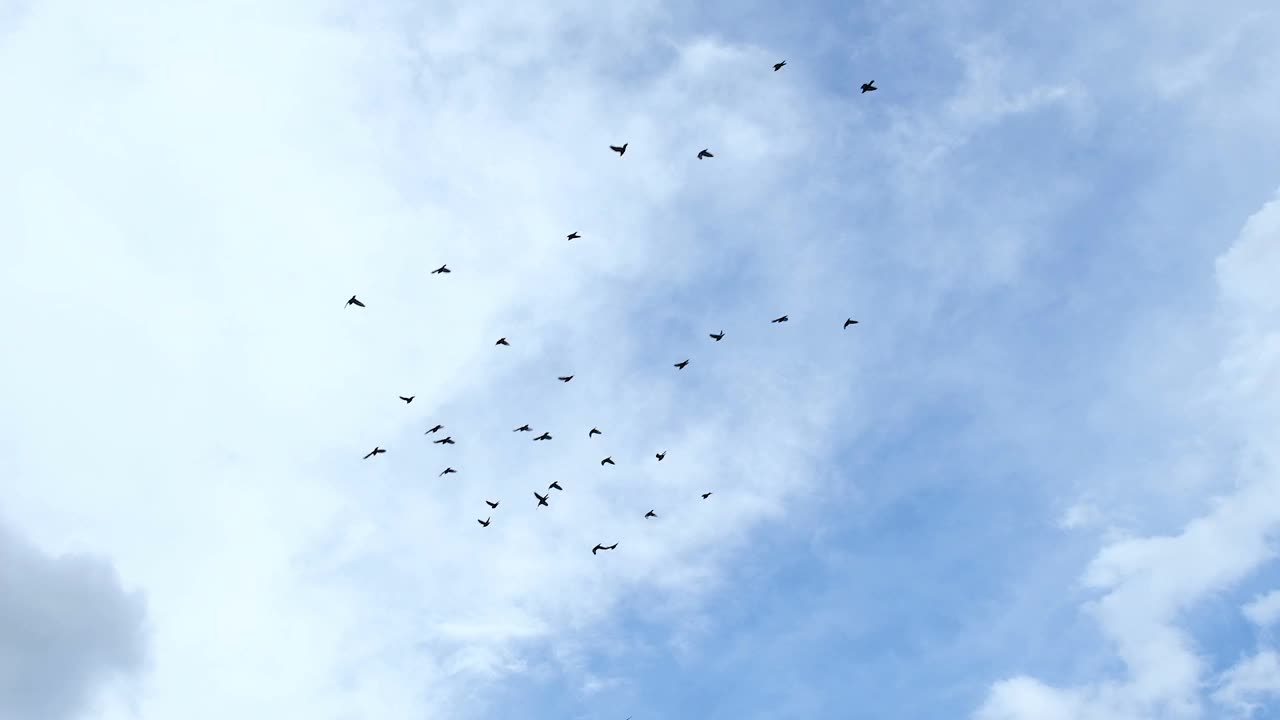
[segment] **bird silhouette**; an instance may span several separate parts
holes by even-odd
[[[725,335],[724,331],[721,331],[717,334],[710,334],[709,336],[713,339],[718,342],[723,339]]]
[[[866,83],[861,84],[861,92],[864,93],[871,91],[879,90],[874,85],[874,80]]]
[[[442,477],[447,474],[456,473],[458,472],[451,467],[448,467],[440,473],[438,477]]]
[[[574,231],[567,236],[567,241],[572,241],[573,239],[577,239],[581,237],[577,231]]]
[[[487,528],[490,524],[491,520],[491,516],[483,521],[477,519],[477,522],[482,526]]]
[[[656,457],[658,461],[662,461],[665,457],[666,453],[666,450],[662,452],[656,453],[655,456]]]
[[[357,299],[356,295],[353,295],[346,303],[344,307],[352,305],[355,305],[359,307],[365,307],[365,304],[361,301]]]
[[[363,459],[368,459],[378,454],[382,454],[386,452],[386,450],[379,447],[375,447],[372,451],[365,455]]]
[[[549,497],[549,495],[546,496],[538,494],[535,490],[534,494],[538,501],[538,506],[549,506],[547,501]]]
[[[589,438],[595,435],[600,435],[603,433],[596,428],[594,426],[589,432],[588,434]]]
[[[574,376],[572,375],[568,375],[570,376],[559,376],[558,379],[559,380],[566,383],[572,380]]]
[[[407,404],[412,402],[416,395],[415,396],[411,396],[407,397],[403,396],[399,396],[399,398]]]
[[[443,265],[437,269],[432,271],[431,274],[451,273],[451,270],[447,268],[447,265]]]
[[[617,152],[620,156],[624,155],[626,150],[628,146],[628,143],[624,143],[622,146],[618,146],[610,145],[610,149],[615,152]]]
[[[445,426],[438,424],[424,433],[425,434],[430,434],[435,433],[440,430]]]
[[[503,337],[496,341],[495,345],[509,346],[510,344],[505,337]]]
[[[697,158],[700,160],[704,158],[714,158],[713,154],[709,152],[709,150],[705,148],[698,153]]]
[[[539,436],[534,438],[534,441],[538,441],[549,440],[553,438],[549,432],[544,432],[543,434]]]
[[[653,509],[646,513],[644,517],[647,519],[648,518],[656,518],[657,516]]]
[[[513,432],[531,432],[531,428],[527,423],[513,430]]]
[[[553,489],[563,491],[563,487],[559,485],[558,481],[554,481],[548,486],[548,490]]]
[[[786,65],[787,63],[785,60],[780,62],[773,65],[773,70],[776,72]]]
[[[688,365],[689,361],[687,358],[686,360],[678,363],[674,364],[674,368],[675,367],[682,370]]]
[[[597,544],[592,550],[592,554],[594,555],[600,550],[611,550],[616,549],[618,543],[613,543],[615,544],[609,546],[605,546],[601,544]]]
[[[485,502],[490,508],[495,509],[500,505],[500,501],[486,501]]]
[[[433,444],[456,444],[454,440],[449,436],[446,437],[439,440],[433,441]]]
[[[786,315],[784,315],[771,321],[773,323],[777,323],[788,322],[790,318]]]
[[[616,465],[611,457],[607,457],[600,462],[601,466],[607,464],[612,465]]]
[[[847,329],[849,326],[858,324],[858,321],[850,318],[845,321],[843,325],[843,329]]]
[[[703,493],[701,497],[705,500],[706,499],[714,493],[710,492],[705,492],[707,493]]]

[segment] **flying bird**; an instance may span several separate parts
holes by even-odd
[[[573,239],[577,239],[581,237],[577,231],[574,231],[567,236],[567,241],[572,241]]]
[[[790,318],[786,315],[784,315],[771,321],[773,323],[777,323],[788,322]]]
[[[647,519],[648,518],[656,518],[657,516],[653,509],[646,513],[644,517]]]
[[[594,555],[600,550],[611,550],[616,549],[618,543],[613,543],[615,544],[609,546],[605,546],[601,544],[597,544],[592,550],[592,554]]]
[[[675,367],[682,370],[688,365],[689,361],[687,358],[686,360],[678,363],[674,364],[674,368]]]
[[[549,497],[549,495],[546,496],[538,494],[535,490],[534,494],[538,501],[538,506],[549,506],[547,501]]]
[[[866,83],[861,84],[861,92],[864,93],[871,91],[879,90],[874,85],[874,80]]]
[[[531,432],[531,428],[527,423],[513,430],[513,432]]]
[[[539,436],[534,438],[534,442],[535,441],[549,440],[553,438],[549,432],[545,432]]]
[[[724,331],[721,331],[717,334],[710,334],[709,336],[713,339],[718,342],[723,339],[724,335],[725,335]]]
[[[603,433],[596,428],[594,426],[589,432],[588,434],[589,438],[595,435],[600,435]]]
[[[491,520],[491,516],[483,521],[477,519],[477,522],[482,526],[487,528],[490,524]]]
[[[496,341],[495,345],[510,346],[510,344],[505,337],[503,337]]]
[[[447,268],[447,265],[443,265],[437,269],[432,271],[431,274],[451,273],[451,270]]]
[[[361,307],[365,307],[365,304],[361,301],[357,299],[356,295],[353,295],[347,302],[345,306],[355,305]]]
[[[607,464],[612,465],[616,465],[611,457],[607,457],[600,462],[601,466]]]
[[[433,441],[433,444],[456,444],[454,440],[449,436],[446,437],[439,440]]]
[[[714,493],[710,492],[705,492],[707,493],[703,493],[701,497],[705,500],[706,499]]]
[[[776,72],[786,65],[787,63],[785,60],[780,62],[773,65],[773,70]]]
[[[656,457],[658,461],[662,461],[665,457],[666,453],[666,450],[662,452],[656,453],[655,456]]]
[[[412,402],[416,395],[415,396],[411,396],[407,397],[403,396],[399,396],[399,398],[407,404]]]
[[[553,489],[563,491],[563,487],[559,485],[558,481],[554,481],[548,486],[548,490]]]
[[[365,455],[363,459],[367,459],[378,454],[382,454],[386,452],[386,450],[379,447],[375,447],[372,451]]]
[[[485,503],[494,510],[500,505],[500,501],[487,501],[486,499]]]
[[[700,160],[704,158],[714,158],[714,154],[710,153],[708,149],[705,148],[698,153],[697,158]]]
[[[624,155],[629,143],[625,143],[621,146],[610,145],[610,149],[615,152],[617,152],[620,156]]]
[[[424,433],[425,434],[430,434],[435,433],[440,430],[445,426],[438,424]]]
[[[456,473],[458,471],[448,466],[445,470],[440,473],[438,477],[442,477],[447,474]]]
[[[558,379],[559,380],[566,383],[572,380],[574,376],[570,375],[571,376],[559,376]]]
[[[852,325],[858,324],[858,320],[847,319],[843,325],[843,328],[846,329]]]

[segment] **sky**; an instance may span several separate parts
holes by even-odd
[[[0,422],[0,719],[22,720],[604,718],[866,718],[1012,720],[1280,719],[1280,101],[1280,9],[1262,1],[1010,4],[979,0],[816,2],[275,2],[17,2],[0,5]],[[532,496],[555,480],[565,488],[540,509]],[[433,445],[423,431],[438,423],[457,444]],[[511,429],[526,423],[554,437],[543,444]]]

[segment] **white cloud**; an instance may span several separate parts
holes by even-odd
[[[1219,687],[1213,692],[1213,700],[1243,715],[1249,715],[1260,706],[1259,701],[1269,696],[1280,695],[1280,658],[1274,650],[1264,650],[1239,662],[1224,673],[1219,680]]]
[[[1270,627],[1280,620],[1280,590],[1276,590],[1263,595],[1259,596],[1242,608],[1242,612],[1249,621],[1262,628]]]

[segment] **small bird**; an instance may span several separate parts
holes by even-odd
[[[866,83],[861,84],[861,92],[864,93],[871,91],[879,90],[874,85],[874,80]]]
[[[531,428],[527,423],[513,430],[513,432],[531,432]]]
[[[437,269],[432,271],[431,274],[451,273],[451,270],[447,268],[447,265],[443,265]]]
[[[607,464],[612,465],[616,465],[611,457],[607,457],[600,462],[601,466]]]
[[[495,345],[510,346],[510,344],[505,337],[503,337],[496,341]]]
[[[698,153],[697,158],[700,160],[704,158],[714,158],[714,154],[710,153],[708,149],[705,148]]]
[[[500,505],[500,501],[486,501],[485,502],[490,508],[495,509]]]
[[[534,494],[538,501],[538,506],[549,506],[547,500],[549,499],[549,495],[546,496],[538,494],[535,490]]]
[[[603,433],[596,428],[594,426],[589,432],[588,434],[589,438],[595,435],[600,435]]]
[[[776,72],[786,65],[788,63],[784,60],[780,62],[773,65],[773,70]]]
[[[577,239],[581,237],[577,231],[574,231],[567,236],[567,241],[572,241],[573,239]]]
[[[454,440],[449,436],[446,437],[439,440],[433,441],[433,444],[456,444]]]
[[[725,335],[724,331],[721,331],[717,334],[710,334],[709,336],[713,339],[718,342],[723,339]]]
[[[407,397],[403,396],[399,396],[399,398],[407,404],[411,403],[416,396],[415,394],[415,396],[411,396]]]
[[[553,438],[549,432],[545,432],[539,436],[534,438],[534,442],[535,441],[549,440]]]
[[[563,491],[563,487],[559,485],[558,481],[553,481],[548,487],[549,490],[552,489]]]
[[[458,472],[450,467],[448,467],[440,473],[438,477],[442,477],[447,474],[456,473]]]
[[[435,433],[440,430],[445,426],[438,424],[424,433],[425,434],[430,434]]]
[[[678,363],[674,364],[674,368],[675,367],[682,370],[688,365],[689,361],[687,358],[686,360]]]
[[[353,295],[347,302],[345,306],[355,305],[363,308],[365,305],[363,302],[357,299],[356,295]]]
[[[646,513],[644,517],[647,519],[648,518],[656,518],[657,516],[653,509]]]
[[[382,454],[386,452],[386,450],[379,447],[375,447],[372,451],[365,455],[363,459],[367,459],[378,454]]]
[[[572,380],[574,376],[572,375],[568,375],[570,376],[559,376],[558,379],[559,380],[566,383]]]
[[[705,499],[710,498],[708,497],[712,495],[712,492],[705,492],[707,493],[703,493],[701,497],[705,500]]]
[[[858,320],[847,319],[843,325],[843,328],[846,329],[852,325],[858,324]]]
[[[621,146],[610,145],[610,149],[615,152],[617,152],[620,156],[624,155],[629,143],[625,143]]]
[[[784,315],[771,321],[773,323],[780,323],[789,321],[789,317],[786,315]]]
[[[665,457],[666,453],[666,450],[662,452],[656,453],[655,456],[656,457],[658,461],[662,461]]]
[[[609,546],[605,546],[601,544],[597,544],[592,550],[593,556],[600,550],[611,550],[616,549],[618,543],[613,543],[615,544]]]
[[[491,516],[483,521],[477,519],[477,522],[482,526],[487,528],[490,524],[491,520]]]

